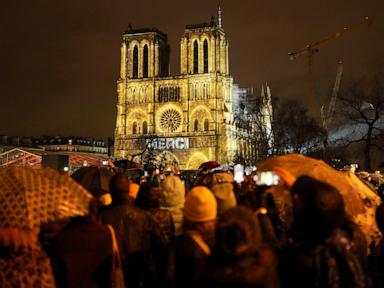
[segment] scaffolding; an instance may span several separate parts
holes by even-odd
[[[75,152],[53,152],[41,150],[29,150],[18,148],[14,148],[0,154],[0,168],[11,166],[23,166],[34,167],[38,168],[41,167],[43,155],[68,155],[69,167],[72,172],[83,166],[96,166],[100,167],[103,166],[103,162],[108,160],[109,158],[103,155],[91,154]]]
[[[37,153],[30,152],[19,148],[15,148],[4,152],[0,154],[0,167],[15,166],[24,166],[39,167],[41,166],[42,156]]]

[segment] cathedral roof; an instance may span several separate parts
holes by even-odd
[[[188,30],[196,29],[213,28],[217,28],[218,26],[213,16],[211,17],[211,21],[209,22],[194,24],[186,25],[185,29],[190,29]]]
[[[211,22],[212,23],[204,23],[194,24],[186,25],[185,29],[194,29],[211,28],[215,28],[216,26],[216,24]]]
[[[152,33],[157,33],[163,35],[161,36],[167,37],[167,35],[163,32],[158,29],[153,27],[143,28],[133,29],[132,27],[128,27],[124,34],[129,34],[127,35],[134,34]]]

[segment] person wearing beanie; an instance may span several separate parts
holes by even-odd
[[[184,205],[184,209],[183,213],[184,213],[185,222],[199,223],[209,221],[215,220],[217,215],[217,203],[212,192],[207,188],[202,186],[198,186],[191,189],[191,190],[187,197]]]
[[[167,176],[161,184],[161,189],[163,194],[162,196],[162,200],[160,204],[162,209],[170,211],[172,215],[173,220],[175,227],[175,236],[181,235],[182,231],[183,216],[183,212],[182,210],[184,206],[185,194],[185,188],[182,182],[178,176]]]
[[[217,202],[212,192],[207,188],[203,186],[195,186],[188,194],[185,201],[183,214],[184,218],[183,225],[183,234],[175,239],[173,250],[173,271],[175,287],[194,287],[199,273],[199,268],[207,259],[211,253],[211,245],[214,234],[217,212]]]

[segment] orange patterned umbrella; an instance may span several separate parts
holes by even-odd
[[[48,168],[39,169],[35,169],[27,167],[9,167],[0,169],[0,227],[11,227],[23,229],[31,229],[38,228],[40,224],[65,218],[76,216],[82,216],[88,214],[89,203],[92,197],[87,191],[68,176]]]

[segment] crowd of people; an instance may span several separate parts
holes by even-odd
[[[132,179],[123,173],[114,173],[108,184],[108,192],[112,201],[106,201],[102,192],[94,196],[90,202],[88,214],[42,224],[38,231],[14,231],[0,222],[0,287],[220,287],[333,287],[384,287],[384,241],[369,243],[360,228],[346,212],[343,195],[335,187],[308,176],[294,177],[280,168],[275,171],[280,177],[279,183],[273,186],[257,185],[252,174],[242,182],[236,183],[232,172],[215,169],[203,171],[191,180],[181,179],[177,173],[154,173],[150,176]],[[379,205],[376,213],[377,225],[384,233],[384,206]],[[279,186],[278,196],[272,191]]]

